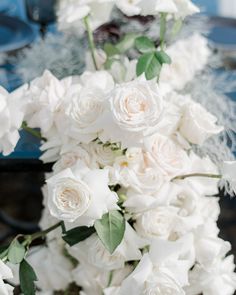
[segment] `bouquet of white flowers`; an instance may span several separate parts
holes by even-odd
[[[199,11],[189,0],[151,1],[138,0],[134,1],[90,0],[84,1],[62,0],[58,11],[60,27],[69,28],[83,21],[88,34],[91,56],[87,70],[80,76],[72,76],[59,80],[48,71],[42,76],[10,94],[1,88],[0,97],[0,149],[6,155],[12,152],[18,140],[18,131],[21,127],[41,138],[43,154],[41,158],[44,162],[54,162],[53,171],[46,176],[46,183],[42,190],[44,195],[44,209],[40,224],[42,231],[29,235],[19,235],[8,245],[0,250],[0,294],[12,294],[13,290],[9,284],[19,284],[24,295],[41,294],[70,294],[93,295],[179,295],[233,295],[236,288],[236,277],[232,255],[225,257],[231,248],[230,244],[218,237],[219,231],[216,223],[220,212],[218,194],[218,187],[224,185],[232,195],[236,192],[236,161],[225,161],[220,165],[213,162],[210,155],[203,157],[197,152],[208,139],[224,132],[224,127],[217,124],[217,118],[191,98],[191,93],[185,95],[180,91],[205,65],[210,54],[206,39],[197,34],[168,46],[166,44],[166,24],[169,19],[174,20],[175,31],[185,17]],[[127,15],[160,15],[160,38],[158,46],[148,37],[130,33],[116,44],[106,43],[103,49],[96,50],[91,29],[106,21],[114,4]],[[45,244],[35,247],[30,247],[34,240],[44,238]],[[135,50],[137,59],[130,60],[126,53],[130,50]],[[39,132],[31,128],[41,128]],[[12,281],[12,271],[15,275]]]

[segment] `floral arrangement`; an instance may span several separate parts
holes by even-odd
[[[0,249],[0,294],[12,294],[14,287],[20,284],[21,292],[26,295],[43,294],[120,295],[164,295],[168,294],[179,295],[233,295],[236,288],[236,277],[232,255],[226,256],[231,248],[230,244],[218,237],[219,231],[216,223],[220,212],[218,195],[219,187],[224,187],[233,196],[236,191],[236,163],[231,156],[220,163],[222,151],[216,161],[209,156],[201,156],[201,148],[209,139],[226,135],[224,127],[217,123],[217,118],[191,97],[191,92],[183,94],[183,88],[204,68],[211,53],[204,38],[198,34],[167,46],[166,41],[168,20],[173,22],[172,30],[176,35],[185,17],[199,11],[189,0],[151,1],[74,1],[63,1],[59,4],[59,24],[66,29],[83,24],[87,32],[91,55],[87,62],[87,69],[81,76],[70,76],[60,80],[48,71],[38,78],[11,93],[0,88],[0,149],[5,156],[13,151],[19,138],[18,132],[22,128],[40,138],[43,154],[41,158],[44,162],[54,162],[53,171],[46,176],[46,183],[42,190],[44,195],[44,209],[40,223],[42,230],[31,235],[18,235],[11,243]],[[92,30],[109,18],[110,12],[115,4],[126,15],[147,15],[154,14],[160,16],[160,39],[158,44],[146,36],[130,33],[116,43],[105,43],[102,49],[96,49]],[[38,246],[32,246],[35,240],[44,242]]]

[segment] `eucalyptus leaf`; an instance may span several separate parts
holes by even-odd
[[[8,258],[9,262],[13,263],[14,264],[18,264],[24,259],[26,251],[25,247],[21,244],[19,242],[17,239],[14,239],[10,245],[8,252]]]
[[[20,280],[20,284],[21,290],[24,295],[35,295],[36,293],[35,289],[36,290],[34,282],[37,281],[37,277],[34,271],[34,270],[29,263],[25,260],[24,260],[20,263],[19,274]]]
[[[156,56],[158,60],[160,63],[161,64],[171,64],[171,59],[169,55],[163,51],[158,51],[157,53],[156,51]]]
[[[122,241],[124,236],[125,230],[125,220],[122,214],[118,211],[111,211],[104,215],[103,216],[101,220],[97,220],[95,223],[95,228],[98,235],[103,244],[108,251],[112,254],[120,244]]]
[[[119,55],[120,53],[120,52],[116,46],[110,43],[105,43],[104,48],[104,50],[108,57],[114,56],[115,55]]]
[[[136,70],[137,76],[139,76],[144,73],[147,80],[150,80],[154,78],[159,76],[161,69],[161,64],[157,58],[156,53],[146,53],[140,57],[138,61]]]
[[[145,36],[141,36],[141,37],[136,38],[135,43],[136,48],[142,53],[154,52],[156,48],[155,49],[155,45],[153,41],[149,38]]]
[[[65,232],[64,236],[62,237],[65,242],[71,246],[72,246],[79,243],[80,242],[86,239],[94,233],[95,233],[95,231],[94,227],[90,227],[82,226],[81,227],[77,227]]]
[[[132,33],[125,35],[121,41],[117,44],[116,43],[116,48],[118,49],[120,53],[124,53],[125,52],[133,47],[134,47],[135,41],[135,40],[139,35],[137,34]]]

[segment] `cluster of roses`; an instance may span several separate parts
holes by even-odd
[[[194,146],[201,145],[209,138],[221,132],[224,128],[217,125],[217,118],[191,99],[191,95],[183,95],[180,90],[204,67],[210,54],[206,40],[197,34],[186,40],[180,40],[165,50],[172,59],[172,64],[164,64],[157,83],[156,79],[147,81],[143,75],[136,77],[133,61],[126,60],[125,65],[115,64],[109,70],[105,70],[101,61],[101,71],[86,71],[80,76],[69,77],[59,80],[49,72],[10,94],[0,88],[0,150],[6,155],[13,151],[18,141],[20,128],[40,128],[43,154],[41,158],[45,162],[55,162],[52,173],[48,174],[44,188],[44,209],[40,225],[47,232],[46,245],[32,248],[27,259],[37,275],[37,294],[52,294],[56,291],[65,291],[68,295],[73,287],[82,295],[169,295],[232,295],[236,287],[233,256],[225,256],[230,250],[230,244],[218,237],[219,231],[216,223],[220,212],[219,199],[215,196],[218,192],[218,182],[221,177],[230,182],[232,189],[236,193],[235,162],[226,162],[219,168],[208,157],[201,157],[194,152]],[[70,23],[88,15],[99,17],[99,11],[107,12],[102,5],[115,5],[128,15],[167,13],[176,17],[183,17],[196,11],[196,7],[188,0],[150,1],[144,5],[144,1],[76,1],[79,13],[73,14],[75,1],[62,1],[64,20]],[[17,274],[12,281],[12,273],[17,267],[10,264],[6,265],[3,261],[21,261],[26,254],[17,240],[17,250],[13,247],[0,255],[0,294],[12,294],[13,289],[6,281],[18,284]]]

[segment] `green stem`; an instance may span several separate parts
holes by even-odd
[[[166,31],[166,23],[167,13],[161,13],[160,20],[160,38],[161,50],[164,50],[165,39]]]
[[[178,176],[176,176],[176,177],[172,179],[172,181],[175,180],[183,180],[187,178],[196,177],[201,177],[210,178],[221,179],[222,177],[222,175],[216,174],[199,173],[198,173],[192,173],[194,174],[189,174]]]
[[[27,123],[25,122],[23,122],[21,128],[25,130],[25,131],[38,138],[45,141],[47,140],[43,137],[42,137],[40,132],[27,126]]]
[[[44,238],[47,234],[61,226],[62,226],[62,222],[61,221],[57,223],[45,230],[34,233],[35,234],[25,236],[25,240],[22,244],[25,246],[29,246],[33,241],[39,238]]]
[[[52,231],[53,231],[59,227],[61,227],[62,223],[61,221],[57,223],[45,230],[35,233],[31,235],[31,241],[33,241],[39,238],[44,237],[49,233]]]
[[[89,20],[89,16],[87,16],[84,18],[84,22],[85,26],[88,36],[89,45],[90,49],[93,62],[95,69],[98,70],[98,68],[95,55],[95,46],[93,34],[90,26]]]

